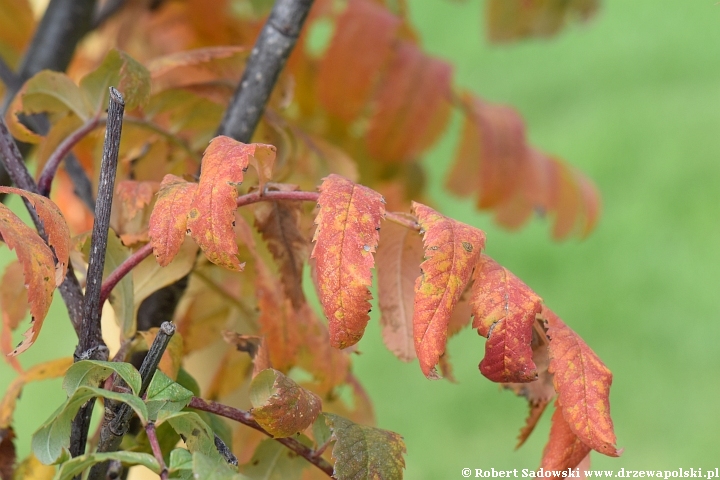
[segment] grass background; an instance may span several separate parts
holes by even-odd
[[[714,468],[720,465],[720,351],[719,293],[720,257],[720,6],[713,0],[605,0],[598,16],[587,25],[573,25],[556,38],[498,46],[487,45],[482,32],[482,2],[412,1],[408,6],[427,50],[454,63],[456,83],[492,101],[511,104],[524,116],[532,144],[578,166],[597,182],[603,197],[603,214],[597,230],[585,241],[551,242],[547,223],[538,219],[518,232],[510,233],[493,226],[488,215],[476,213],[470,201],[461,201],[444,193],[441,185],[457,140],[458,120],[426,159],[433,197],[446,214],[487,230],[487,252],[527,282],[597,352],[615,374],[610,401],[619,444],[626,452],[617,460],[593,454],[593,466],[604,469],[641,469]],[[514,452],[515,437],[526,416],[526,403],[484,379],[476,369],[484,350],[483,341],[469,328],[450,341],[449,347],[459,384],[426,381],[416,364],[401,364],[384,349],[375,315],[353,365],[375,402],[379,425],[403,434],[408,448],[406,479],[458,479],[462,468],[536,468],[549,430],[549,412],[527,444]],[[59,381],[29,385],[25,390],[15,415],[20,456],[28,452],[30,435],[63,399]],[[37,343],[22,361],[24,365],[68,354],[74,348],[73,333],[57,300]],[[10,383],[14,374],[5,364],[0,364],[0,390]]]

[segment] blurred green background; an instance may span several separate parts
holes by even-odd
[[[442,182],[458,138],[458,118],[442,142],[425,160],[431,175],[431,194],[445,213],[487,231],[487,252],[529,284],[589,344],[615,373],[611,403],[619,446],[626,449],[621,459],[609,459],[593,453],[593,467],[604,469],[641,469],[714,468],[720,466],[720,335],[718,279],[720,275],[720,7],[715,0],[606,0],[591,23],[570,26],[556,38],[490,46],[482,35],[483,2],[415,0],[408,3],[426,50],[455,64],[456,84],[473,90],[490,101],[513,105],[524,116],[532,144],[577,166],[595,180],[603,196],[603,212],[598,228],[586,241],[551,242],[547,222],[538,219],[518,232],[509,233],[494,226],[488,215],[475,212],[471,201],[461,201],[443,192]],[[450,341],[449,350],[459,384],[426,381],[416,364],[402,364],[384,349],[375,313],[353,367],[374,400],[379,426],[402,433],[407,444],[407,479],[461,479],[461,468],[537,468],[549,428],[549,412],[525,446],[514,452],[515,439],[527,413],[526,403],[484,379],[476,368],[484,353],[484,342],[469,328]],[[16,413],[19,455],[28,453],[30,434],[63,399],[58,380],[49,393],[47,383],[27,386]],[[24,365],[72,353],[75,341],[58,300],[37,343],[21,360]],[[4,389],[15,375],[5,364],[0,364],[0,389]]]

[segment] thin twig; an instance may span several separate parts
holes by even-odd
[[[304,445],[292,437],[280,438],[275,438],[258,424],[254,419],[251,413],[225,405],[210,401],[197,397],[193,397],[188,406],[193,408],[211,413],[236,421],[256,430],[274,439],[305,459],[330,477],[333,475],[333,466],[329,464],[326,460],[319,456],[314,455],[314,450]]]
[[[146,433],[153,453],[161,468],[160,477],[162,480],[166,480],[169,478],[169,474],[168,469],[165,463],[161,449],[159,443],[154,422],[150,421],[145,427]]]
[[[40,175],[37,183],[39,192],[45,196],[49,195],[53,179],[61,162],[75,146],[76,144],[97,127],[106,124],[107,118],[105,117],[94,116],[64,139],[50,156],[47,161]]]
[[[96,206],[93,189],[93,185],[84,169],[75,155],[70,151],[65,160],[65,171],[68,175],[73,183],[75,195],[94,213]]]
[[[95,220],[91,237],[90,252],[86,282],[86,290],[83,307],[82,329],[75,355],[76,359],[108,360],[108,350],[102,338],[100,319],[101,310],[100,297],[111,209],[124,110],[124,99],[116,89],[110,87],[108,115],[98,191],[98,200],[95,211]],[[84,453],[94,401],[90,399],[78,412],[72,423],[71,432],[70,451],[73,458]]]
[[[123,438],[129,427],[129,422],[133,414],[132,408],[124,403],[114,403],[106,407],[105,417],[102,424],[97,452],[112,452],[117,451]],[[175,326],[169,322],[165,322],[161,326],[139,370],[142,381],[138,396],[143,397],[157,369],[163,355],[175,332]],[[97,464],[91,469],[88,480],[99,480],[104,478],[107,470],[107,463]],[[120,378],[113,389],[124,384]]]
[[[100,305],[103,305],[109,296],[114,287],[136,266],[151,254],[153,250],[151,243],[148,243],[136,251],[128,257],[109,275],[106,278],[102,284],[100,296]]]
[[[277,0],[255,44],[248,60],[240,83],[217,131],[218,135],[225,135],[245,143],[249,143],[280,73],[293,49],[314,0]]]

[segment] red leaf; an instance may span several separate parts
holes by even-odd
[[[15,249],[18,259],[23,266],[24,278],[28,288],[28,298],[30,302],[30,311],[32,316],[31,327],[24,333],[25,339],[9,355],[17,355],[28,349],[36,340],[50,305],[56,285],[55,259],[53,253],[36,232],[27,226],[13,213],[5,206],[0,204],[0,233],[10,249]]]
[[[415,231],[391,222],[385,222],[380,234],[380,241],[376,256],[379,305],[381,312],[382,335],[386,346],[400,360],[408,362],[416,358],[413,331],[414,291],[415,281],[420,273],[420,264],[423,259],[423,246],[421,236]]]
[[[471,303],[475,318],[472,326],[478,329],[479,334],[488,338],[485,357],[480,364],[480,372],[491,380],[497,382],[530,382],[537,379],[537,370],[532,358],[533,354],[531,346],[533,326],[536,314],[540,313],[542,303],[540,297],[510,272],[486,255],[482,255],[475,271]]]
[[[609,456],[619,456],[621,452],[615,448],[616,439],[610,414],[609,391],[612,381],[612,375],[610,371],[580,337],[550,310],[544,307],[542,314],[548,325],[547,335],[550,339],[549,349],[550,361],[549,371],[554,374],[554,384],[559,395],[558,402],[564,417],[573,433],[579,437],[581,441],[594,450]]]
[[[586,445],[575,435],[563,416],[561,410],[556,401],[556,409],[552,417],[552,424],[550,432],[549,440],[544,450],[541,467],[546,470],[562,470],[573,469],[577,467],[581,461],[589,455],[591,449]]]
[[[45,197],[24,190],[11,187],[0,187],[0,193],[14,193],[20,195],[29,201],[42,221],[47,237],[47,241],[49,245],[55,253],[58,262],[55,277],[56,285],[60,285],[64,279],[68,266],[71,242],[69,229],[65,220],[57,205],[49,199]]]
[[[434,369],[445,350],[447,338],[448,324],[452,313],[470,279],[474,267],[478,260],[485,243],[485,234],[480,230],[444,216],[424,205],[413,202],[413,210],[424,233],[423,240],[425,255],[425,260],[421,265],[422,275],[417,278],[415,285],[415,305],[413,319],[415,348],[423,373],[430,378],[437,376]]]
[[[150,217],[148,234],[158,263],[162,266],[168,265],[180,250],[186,235],[187,225],[187,214],[190,209],[191,202],[197,188],[197,184],[188,182],[174,175],[168,174],[164,178],[160,186],[157,200]]]
[[[317,84],[320,101],[329,113],[348,123],[358,116],[368,100],[377,78],[388,58],[400,21],[386,9],[368,0],[352,0],[345,11],[337,20],[332,41],[319,66]]]
[[[443,131],[449,118],[450,108],[449,98],[452,70],[449,64],[427,56],[415,44],[404,42],[398,46],[386,77],[382,80],[375,98],[376,109],[372,117],[367,137],[368,151],[377,159],[392,162],[400,162],[414,159],[434,142]]]
[[[238,248],[233,227],[236,207],[235,199],[237,195],[236,187],[241,184],[251,156],[274,154],[275,146],[259,144],[243,144],[223,135],[213,139],[204,153],[200,180],[188,213],[187,229],[192,237],[202,249],[209,260],[216,264],[235,271],[241,271],[243,267],[237,258]]]
[[[320,188],[319,204],[320,209],[315,220],[317,227],[313,240],[315,244],[311,256],[316,262],[318,292],[324,312],[329,320],[330,343],[337,348],[346,348],[358,342],[362,336],[369,319],[370,299],[371,269],[374,265],[373,253],[378,243],[380,222],[385,213],[384,202],[380,194],[366,187],[354,183],[338,175],[333,174],[325,178]]]
[[[307,257],[308,244],[307,239],[300,229],[300,224],[302,211],[300,202],[282,201],[268,201],[256,203],[255,212],[255,225],[267,243],[268,248],[279,265],[281,281],[285,293],[296,309],[306,300],[302,289],[303,275],[303,267]],[[267,186],[267,190],[274,190],[291,191],[298,190],[298,187],[284,184],[273,184]]]

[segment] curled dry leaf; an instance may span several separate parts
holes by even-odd
[[[382,334],[386,347],[400,360],[408,362],[416,358],[413,331],[413,321],[415,286],[415,281],[420,274],[420,264],[423,259],[423,250],[422,237],[415,231],[392,222],[385,222],[380,234],[380,241],[376,256],[379,304],[381,315]]]
[[[417,279],[415,285],[415,305],[413,317],[413,325],[415,349],[423,372],[429,379],[437,376],[434,368],[438,363],[446,348],[448,325],[453,311],[470,279],[474,267],[478,260],[485,243],[485,234],[478,229],[444,216],[424,205],[413,201],[413,210],[424,233],[423,240],[425,255],[425,260],[421,265],[422,274]]]
[[[193,197],[198,186],[196,183],[192,183],[174,175],[169,174],[164,177],[159,189],[157,200],[150,217],[148,234],[158,263],[162,266],[168,265],[181,249],[186,235],[187,225],[187,217]]]
[[[615,447],[616,439],[610,414],[609,391],[612,381],[612,375],[610,371],[580,337],[548,308],[543,308],[542,315],[548,325],[547,334],[550,339],[549,349],[550,363],[549,370],[554,376],[554,382],[558,397],[558,404],[571,431],[587,446],[608,456],[618,456],[622,453]]]
[[[320,398],[313,393],[299,386],[292,380],[277,370],[267,369],[255,376],[250,386],[250,400],[253,406],[252,413],[255,420],[269,433],[275,437],[287,437],[303,430],[312,424],[320,413],[322,405]]]
[[[473,327],[477,329],[479,334],[487,338],[485,357],[480,364],[480,372],[489,379],[496,382],[530,382],[536,380],[538,376],[531,345],[533,336],[533,325],[542,307],[542,301],[540,297],[515,276],[488,256],[482,254],[475,271],[471,302],[474,316]]]
[[[235,332],[227,331],[223,331],[222,335],[225,342],[232,346],[238,351],[247,353],[253,361],[253,369],[252,373],[254,377],[261,372],[272,367],[266,340],[262,337],[250,335],[243,335]]]
[[[552,417],[552,421],[549,439],[543,452],[541,467],[547,470],[562,470],[573,469],[577,467],[583,459],[589,455],[591,448],[584,444],[575,434],[567,423],[557,402],[556,403],[556,409]]]
[[[315,220],[317,227],[313,240],[315,244],[311,256],[316,262],[318,294],[325,314],[329,320],[330,343],[337,348],[346,348],[358,342],[362,336],[369,319],[371,270],[375,263],[373,255],[378,244],[380,223],[385,214],[384,201],[380,194],[366,187],[354,183],[338,175],[333,174],[325,178],[320,188],[319,204],[320,209]]]
[[[203,251],[209,260],[216,264],[235,271],[241,271],[243,267],[237,258],[238,248],[233,227],[236,208],[237,187],[241,184],[251,156],[265,156],[274,155],[275,146],[260,144],[244,144],[225,136],[219,136],[212,140],[204,154],[200,179],[187,215],[187,230]]]

